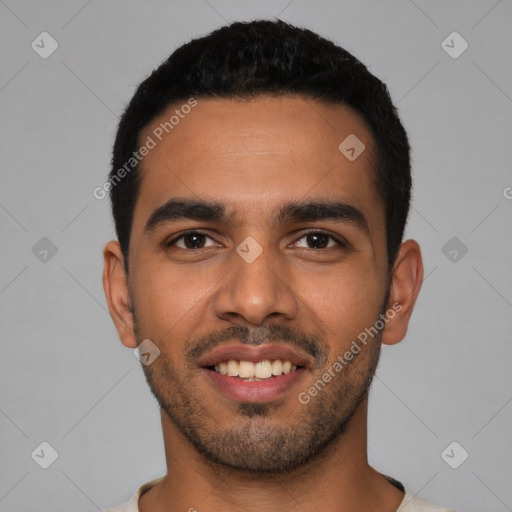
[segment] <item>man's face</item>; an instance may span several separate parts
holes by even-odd
[[[381,337],[376,336],[304,404],[300,399],[350,348],[357,335],[375,324],[384,308],[388,284],[384,207],[373,181],[374,144],[369,131],[358,115],[348,108],[297,97],[261,98],[250,101],[203,99],[159,142],[152,132],[181,106],[175,104],[141,133],[141,144],[151,135],[157,143],[140,165],[141,187],[134,213],[129,256],[129,285],[138,342],[148,338],[162,351],[159,357],[144,369],[150,388],[175,427],[176,436],[183,436],[206,458],[226,465],[257,471],[281,471],[300,466],[322,451],[345,427],[365,394],[378,361]],[[186,216],[175,215],[177,207],[154,212],[170,201],[219,203],[214,210],[195,209],[195,218],[189,218],[191,208],[178,208]],[[337,147],[352,133],[367,146],[360,156],[351,162]],[[327,217],[322,207],[282,209],[292,203],[338,204]],[[256,374],[256,380],[239,377]]]

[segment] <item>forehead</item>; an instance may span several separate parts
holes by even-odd
[[[360,116],[345,105],[334,105],[301,97],[285,96],[281,97],[260,97],[252,100],[198,98],[195,107],[184,108],[185,103],[172,105],[141,132],[138,143],[142,146],[151,138],[153,147],[140,163],[141,185],[134,216],[134,230],[149,217],[154,209],[174,197],[213,199],[229,206],[229,210],[243,221],[244,215],[263,220],[272,213],[276,204],[310,197],[342,200],[360,209],[375,209],[375,204],[380,202],[374,182],[373,166],[374,144],[370,131]],[[359,152],[362,147],[366,149],[355,159],[349,159],[355,152],[346,153],[347,146]]]

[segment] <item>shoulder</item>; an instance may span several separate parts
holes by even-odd
[[[454,511],[426,502],[416,498],[410,493],[406,493],[404,498],[397,512],[454,512]]]
[[[106,512],[139,512],[138,502],[140,497],[147,491],[156,485],[164,479],[165,475],[146,483],[139,487],[133,495],[128,502],[124,503],[113,508],[107,510]]]

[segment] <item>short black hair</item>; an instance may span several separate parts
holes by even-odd
[[[385,206],[386,235],[389,269],[394,262],[401,243],[409,210],[411,190],[410,149],[406,132],[400,121],[385,84],[376,77],[356,58],[343,48],[307,29],[297,27],[280,20],[257,20],[249,22],[236,22],[218,29],[203,37],[192,40],[177,49],[140,84],[120,120],[113,150],[112,167],[109,177],[112,209],[117,234],[128,272],[128,251],[134,210],[140,187],[140,175],[133,155],[139,148],[141,131],[172,104],[202,97],[217,98],[251,98],[263,95],[297,95],[334,104],[344,104],[359,114],[369,128],[375,140],[374,181]]]

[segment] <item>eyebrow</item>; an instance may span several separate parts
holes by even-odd
[[[368,221],[362,212],[355,207],[342,201],[316,200],[303,202],[297,201],[292,201],[282,204],[271,220],[271,227],[293,222],[314,222],[324,220],[331,220],[350,224],[365,232],[369,235],[370,231]],[[152,212],[146,224],[144,231],[151,232],[159,226],[164,223],[188,219],[200,221],[230,223],[233,214],[228,214],[226,206],[221,203],[213,201],[189,199],[180,199],[172,198]]]

